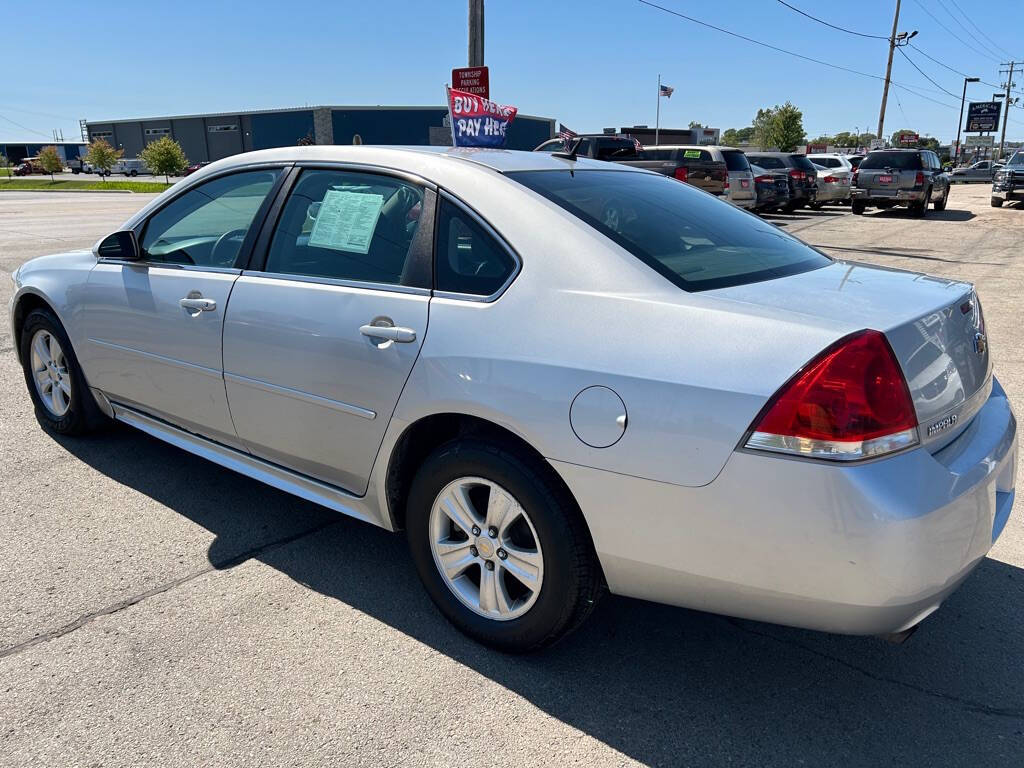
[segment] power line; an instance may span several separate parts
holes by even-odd
[[[888,36],[882,36],[863,33],[841,27],[833,24],[811,15],[796,7],[782,0],[777,0],[777,2],[801,15],[802,15],[818,23],[843,32],[861,37],[884,40],[888,40]]]
[[[47,138],[52,141],[53,140],[53,136],[21,124],[3,115],[0,115],[0,119],[10,123],[21,129]]]
[[[904,58],[924,77],[930,82],[941,90],[942,90],[949,95],[955,98],[955,93],[952,92],[945,89],[920,69],[916,63],[899,47],[897,49]]]
[[[955,0],[949,0],[964,17],[985,39],[989,41],[996,50],[1000,51],[1012,59],[1013,57],[1008,51],[1000,46],[979,27],[975,23],[962,9]]]
[[[930,17],[949,34],[968,48],[974,52],[1000,63],[998,57],[993,57],[989,54],[976,48],[964,40],[951,30],[924,6],[921,0],[914,0],[915,3]]]
[[[965,32],[984,49],[990,53],[999,54],[989,46],[982,41],[960,22],[953,13],[945,4],[942,0],[936,0],[943,9],[948,13],[950,17],[959,28]]]

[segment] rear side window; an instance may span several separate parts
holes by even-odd
[[[775,227],[690,186],[658,174],[603,171],[558,171],[509,172],[509,177],[535,191],[594,228],[679,287],[689,291],[699,291],[760,281],[815,269],[831,263],[829,259]]]
[[[676,151],[671,149],[645,148],[642,154],[643,158],[648,160],[665,161],[670,161],[674,159]]]
[[[724,151],[722,152],[728,171],[750,171],[750,165],[744,153],[737,151]]]
[[[805,171],[815,171],[814,165],[805,155],[799,154],[794,154],[789,156],[795,168]]]
[[[601,160],[619,160],[638,159],[639,155],[634,142],[629,139],[607,139],[599,138],[597,141],[597,150],[596,159]]]
[[[304,170],[284,207],[272,240],[265,268],[265,272],[377,283],[410,285],[413,281],[414,265],[409,260],[422,209],[423,191],[418,187],[396,178],[365,173],[328,170]]]
[[[475,218],[447,200],[442,199],[438,227],[438,241],[436,253],[435,279],[437,291],[480,296],[490,296],[498,292],[516,270],[516,261]]]
[[[912,170],[922,170],[922,162],[919,152],[902,152],[880,151],[870,153],[861,161],[859,168],[864,170],[877,169]]]

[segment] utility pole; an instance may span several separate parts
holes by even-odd
[[[484,0],[469,0],[468,5],[468,67],[484,67]]]
[[[1003,158],[1008,115],[1014,100],[1011,96],[1011,91],[1014,85],[1013,80],[1014,67],[1018,64],[1024,65],[1024,62],[1016,62],[1012,61],[1005,65],[1009,67],[1007,79],[1004,106],[1003,123],[999,148],[999,160]],[[1003,74],[1003,70],[1000,70],[1000,74]]]
[[[891,35],[889,39],[889,45],[888,58],[882,98],[878,122],[878,128],[876,138],[881,139],[883,135],[884,123],[887,101],[888,92],[890,84],[891,74],[894,52],[897,42],[897,32],[901,1],[896,0],[896,5]]]

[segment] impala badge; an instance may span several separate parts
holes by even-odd
[[[958,418],[958,414],[951,414],[929,426],[927,430],[927,436],[929,437],[936,433],[953,426],[957,424]]]

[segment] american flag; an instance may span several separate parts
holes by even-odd
[[[659,85],[660,91],[660,95],[665,97],[670,98],[674,91],[674,88],[663,84]]]
[[[578,134],[560,123],[559,124],[559,128],[558,137],[562,139],[564,147],[568,152],[570,144],[573,139],[577,138]]]

